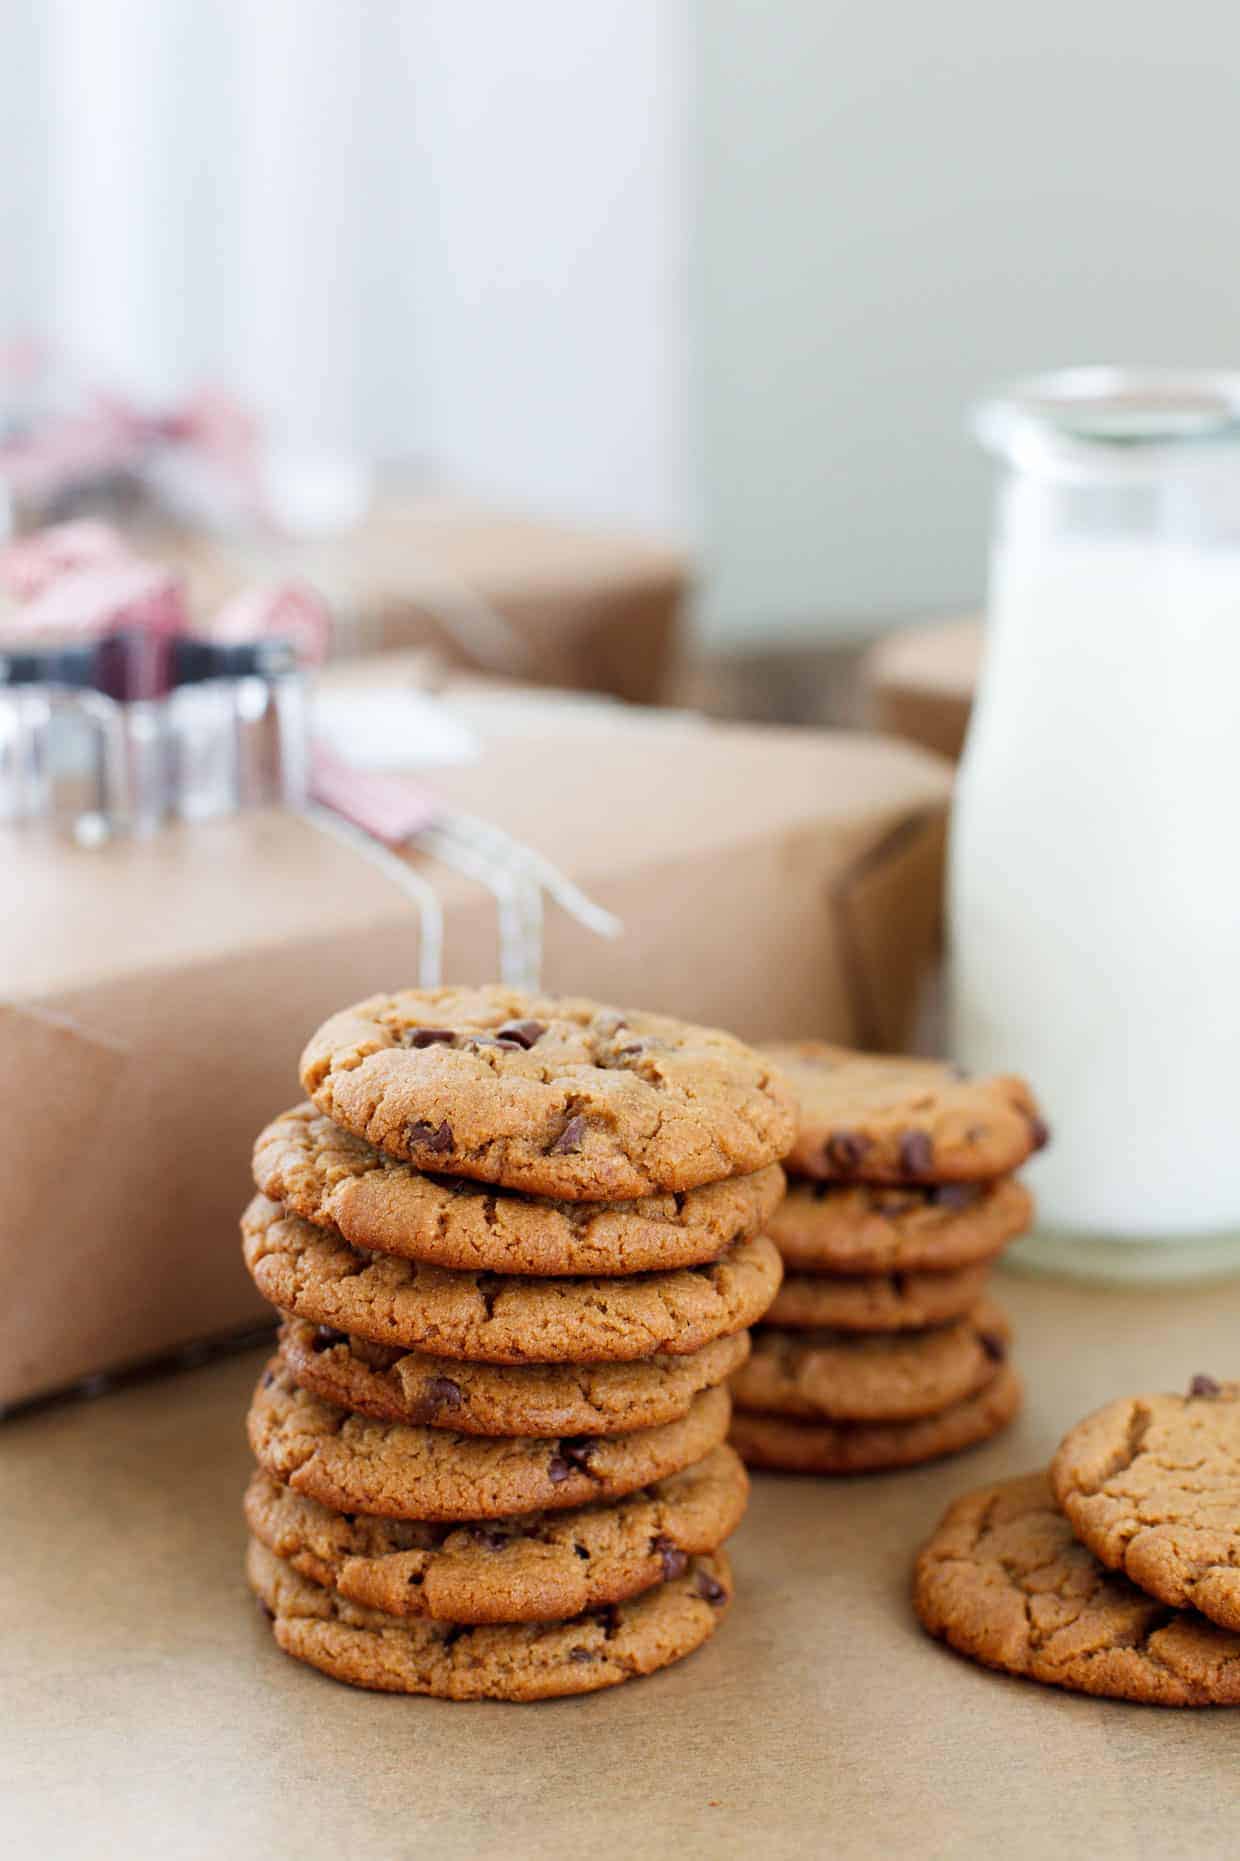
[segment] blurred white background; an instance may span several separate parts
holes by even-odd
[[[391,0],[0,0],[0,332],[41,329],[101,377],[162,398],[208,378],[243,392],[287,440],[422,462],[439,477],[503,500],[692,538],[704,552],[703,627],[716,639],[837,637],[975,599],[983,579],[987,471],[963,432],[964,407],[981,387],[1034,368],[1098,360],[1234,364],[1240,326],[1233,108],[1240,67],[1240,12],[1218,0],[1147,9],[1109,0],[1021,9],[963,0],[940,7],[869,8],[834,0]]]

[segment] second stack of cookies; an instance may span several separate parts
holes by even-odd
[[[791,1099],[741,1043],[668,1021],[489,989],[380,997],[328,1022],[303,1056],[303,1082],[316,1098],[275,1119],[255,1145],[256,1198],[243,1217],[245,1256],[258,1287],[283,1315],[279,1347],[254,1396],[249,1433],[259,1467],[247,1496],[251,1577],[286,1651],[354,1684],[459,1697],[529,1698],[590,1690],[666,1664],[706,1639],[731,1594],[724,1544],[745,1509],[745,1471],[728,1445],[729,1377],[749,1353],[748,1327],[768,1306],[781,1278],[779,1254],[763,1233],[785,1189],[776,1163],[792,1134]]]
[[[793,1182],[769,1229],[784,1259],[787,1274],[745,1365],[734,1374],[733,1443],[752,1466],[825,1474],[849,1473],[912,1465],[962,1450],[999,1432],[1020,1408],[1021,1384],[1009,1360],[1010,1332],[1006,1316],[989,1292],[989,1270],[999,1252],[1028,1226],[1033,1208],[1028,1192],[1011,1174],[1045,1138],[1045,1129],[1026,1087],[1017,1079],[964,1080],[953,1068],[931,1062],[864,1055],[820,1042],[767,1048],[801,1102],[798,1140],[786,1164]]]

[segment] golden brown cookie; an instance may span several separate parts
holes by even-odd
[[[429,1176],[333,1124],[311,1104],[303,1104],[277,1118],[261,1133],[254,1150],[254,1175],[259,1190],[294,1214],[338,1232],[353,1246],[370,1251],[396,1254],[454,1270],[537,1275],[621,1275],[696,1265],[720,1257],[739,1239],[764,1231],[784,1192],[784,1178],[778,1165],[674,1194],[653,1195],[627,1202],[566,1202],[499,1191],[466,1179]]]
[[[725,1553],[693,1559],[683,1575],[630,1600],[582,1615],[571,1621],[462,1627],[423,1620],[399,1620],[352,1602],[301,1577],[253,1538],[247,1553],[247,1577],[271,1621],[276,1641],[286,1653],[343,1682],[370,1689],[453,1699],[534,1700],[595,1691],[665,1667],[691,1653],[714,1632],[730,1600],[733,1579]]]
[[[722,1445],[685,1471],[606,1505],[468,1524],[435,1524],[334,1513],[256,1471],[244,1500],[246,1521],[253,1535],[304,1577],[356,1603],[396,1616],[466,1623],[560,1620],[623,1599],[683,1574],[692,1555],[716,1550],[734,1531],[744,1513],[748,1484],[743,1466],[732,1449]]]
[[[750,1346],[747,1331],[718,1339],[694,1354],[606,1364],[497,1365],[479,1364],[378,1345],[296,1319],[288,1319],[280,1330],[280,1355],[297,1383],[328,1401],[378,1420],[450,1428],[459,1433],[486,1435],[618,1434],[660,1425],[686,1415],[697,1393],[725,1381],[747,1358]]]
[[[1240,1637],[1213,1626],[1191,1611],[1168,1610],[1122,1577],[1111,1573],[1073,1537],[1070,1525],[1057,1509],[1047,1476],[1039,1473],[984,1488],[954,1502],[917,1559],[913,1596],[916,1612],[929,1632],[979,1663],[1066,1689],[1128,1701],[1169,1706],[1240,1705]]]
[[[787,1274],[766,1316],[766,1323],[784,1329],[833,1329],[861,1332],[917,1331],[946,1323],[971,1311],[982,1294],[989,1274],[987,1262],[939,1272],[895,1272],[877,1276],[809,1274]]]
[[[1011,1422],[1019,1410],[1023,1394],[1018,1375],[1006,1364],[983,1390],[935,1414],[915,1421],[859,1424],[810,1422],[734,1409],[730,1440],[747,1464],[755,1468],[821,1475],[849,1475],[908,1467],[952,1455],[992,1438]]]
[[[283,1311],[375,1342],[420,1349],[437,1355],[500,1364],[618,1361],[695,1352],[715,1339],[748,1327],[767,1309],[783,1274],[775,1246],[761,1235],[737,1243],[723,1259],[702,1266],[618,1279],[534,1278],[455,1272],[386,1254],[366,1254],[259,1195],[242,1216],[245,1261],[262,1295]]]
[[[766,1045],[763,1051],[791,1083],[800,1105],[799,1135],[786,1160],[790,1173],[825,1180],[888,1183],[956,1182],[993,1178],[1014,1170],[1049,1136],[1026,1082],[1014,1077],[967,1078],[949,1065],[925,1060],[859,1053],[821,1041]]]
[[[492,986],[478,989],[450,988],[376,996],[334,1016],[311,1038],[301,1060],[302,1087],[329,1119],[421,1169],[463,1176],[558,1199],[617,1200],[675,1191],[758,1170],[778,1161],[794,1141],[793,1096],[768,1061],[727,1034],[656,1015],[618,1011],[583,999],[555,999]]]
[[[1033,1201],[1023,1185],[1010,1177],[991,1182],[906,1187],[795,1182],[766,1227],[790,1270],[867,1274],[898,1271],[942,1271],[990,1259],[1031,1225]]]
[[[1195,1378],[1187,1396],[1157,1395],[1114,1401],[1072,1429],[1059,1447],[1050,1472],[1055,1495],[1077,1537],[1109,1568],[1119,1570],[1151,1595],[1172,1606],[1192,1606],[1227,1629],[1240,1631],[1240,1382],[1221,1383],[1206,1375]]]
[[[249,1444],[261,1468],[296,1491],[335,1511],[434,1521],[497,1518],[543,1509],[566,1509],[622,1496],[692,1465],[726,1438],[731,1403],[723,1386],[702,1392],[681,1420],[615,1437],[502,1438],[467,1436],[445,1429],[382,1424],[349,1412],[298,1388],[278,1358],[272,1358],[260,1378],[248,1416]]]
[[[751,1356],[730,1381],[736,1405],[751,1411],[812,1421],[858,1422],[909,1421],[935,1414],[977,1392],[995,1377],[1007,1354],[1011,1332],[1005,1315],[990,1300],[980,1300],[967,1317],[930,1331],[900,1334],[793,1331],[762,1327],[753,1335]]]

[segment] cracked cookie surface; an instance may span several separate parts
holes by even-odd
[[[615,1361],[690,1353],[750,1325],[767,1309],[783,1274],[774,1244],[761,1235],[736,1243],[724,1258],[703,1266],[622,1278],[532,1278],[456,1272],[387,1254],[366,1254],[259,1195],[241,1218],[245,1261],[262,1295],[283,1311],[375,1342],[417,1348],[439,1355],[500,1364]]]
[[[505,1521],[441,1525],[334,1513],[256,1471],[245,1497],[245,1517],[252,1534],[304,1577],[356,1603],[400,1617],[470,1623],[560,1620],[623,1599],[683,1574],[692,1555],[714,1551],[733,1533],[744,1512],[748,1488],[744,1467],[733,1450],[723,1445],[683,1472],[606,1505],[522,1515]]]
[[[750,1467],[818,1475],[850,1475],[909,1467],[957,1453],[988,1440],[1009,1424],[1019,1411],[1023,1395],[1020,1380],[1007,1364],[983,1390],[931,1416],[910,1422],[848,1423],[811,1422],[735,1409],[730,1440]]]
[[[1074,1538],[1070,1524],[1058,1511],[1048,1478],[1039,1473],[984,1488],[953,1503],[917,1559],[913,1591],[914,1608],[929,1632],[979,1663],[1071,1690],[1134,1702],[1174,1706],[1234,1705],[1240,1703],[1240,1639],[1189,1611],[1170,1609],[1106,1568]]]
[[[822,1042],[766,1044],[762,1050],[792,1085],[800,1106],[798,1135],[786,1161],[790,1173],[823,1180],[913,1184],[989,1179],[1012,1171],[1049,1138],[1027,1083],[1015,1077],[966,1078],[949,1065],[927,1060],[861,1053]]]
[[[618,1275],[696,1265],[718,1257],[739,1239],[763,1231],[783,1196],[784,1180],[778,1165],[681,1192],[603,1203],[567,1202],[500,1191],[468,1179],[427,1175],[331,1122],[310,1103],[281,1114],[258,1136],[253,1155],[254,1178],[261,1192],[312,1223],[336,1230],[355,1247],[403,1256],[452,1269],[538,1275]]]
[[[737,1406],[764,1414],[837,1422],[909,1421],[937,1413],[992,1382],[1007,1355],[1011,1332],[1005,1314],[990,1300],[982,1300],[962,1319],[930,1331],[901,1334],[866,1334],[835,1331],[789,1331],[765,1326],[754,1332],[750,1359],[730,1379]]]
[[[1115,1401],[1077,1425],[1064,1439],[1051,1466],[1055,1494],[1076,1535],[1109,1568],[1120,1570],[1149,1594],[1172,1606],[1190,1606],[1224,1627],[1240,1632],[1240,1384],[1199,1376],[1187,1396],[1157,1395]]]
[[[662,1016],[616,1010],[584,999],[543,997],[492,986],[403,992],[373,997],[334,1016],[311,1038],[301,1059],[302,1088],[328,1118],[387,1152],[427,1170],[464,1176],[562,1200],[617,1200],[685,1189],[767,1167],[784,1156],[795,1135],[795,1101],[770,1061],[727,1034]]]
[[[982,1295],[989,1272],[986,1262],[973,1266],[937,1272],[896,1272],[876,1276],[809,1274],[787,1274],[765,1318],[769,1325],[791,1329],[833,1328],[859,1332],[917,1331],[943,1324],[970,1312]]]
[[[280,1332],[280,1355],[298,1385],[342,1407],[382,1421],[451,1428],[459,1433],[487,1435],[616,1434],[659,1425],[685,1415],[699,1391],[722,1383],[749,1356],[748,1332],[713,1341],[697,1353],[616,1363],[576,1365],[482,1365],[379,1345],[300,1320],[287,1318]]]
[[[993,1182],[929,1185],[923,1187],[791,1182],[786,1197],[765,1226],[791,1270],[868,1274],[891,1271],[946,1270],[989,1259],[1029,1227],[1033,1213],[1033,1200],[1022,1184],[1008,1177]]]
[[[297,1386],[278,1358],[272,1358],[260,1377],[247,1418],[249,1443],[259,1466],[286,1485],[335,1511],[434,1521],[497,1518],[543,1509],[559,1510],[622,1496],[693,1465],[726,1438],[731,1404],[724,1386],[702,1392],[681,1420],[622,1436],[473,1437],[445,1429],[381,1423],[338,1407]]]
[[[272,1620],[274,1637],[283,1651],[339,1681],[365,1688],[454,1699],[536,1700],[595,1691],[658,1670],[690,1654],[713,1634],[731,1599],[732,1575],[725,1553],[691,1559],[685,1574],[634,1598],[568,1621],[467,1627],[396,1619],[356,1604],[306,1580],[253,1538],[247,1551],[247,1580]]]

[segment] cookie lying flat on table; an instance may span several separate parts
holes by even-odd
[[[1050,1469],[1055,1495],[1077,1537],[1108,1567],[1121,1571],[1151,1595],[1172,1606],[1191,1606],[1227,1629],[1240,1630],[1240,1384],[1198,1376],[1186,1396],[1158,1395],[1115,1401],[1074,1427],[1062,1442]]]
[[[1124,1578],[1109,1571],[1074,1537],[1069,1522],[1059,1513],[1047,1476],[1039,1474],[987,1487],[956,1501],[919,1555],[912,1594],[916,1612],[929,1632],[978,1662],[1051,1685],[1127,1701],[1172,1706],[1240,1705],[1240,1638],[1212,1625],[1192,1611],[1170,1611]]]
[[[247,1419],[250,1446],[260,1466],[283,1483],[336,1511],[423,1520],[479,1520],[544,1509],[564,1509],[622,1496],[692,1465],[727,1438],[730,1399],[724,1387],[703,1391],[680,1420],[623,1436],[542,1438],[466,1436],[447,1429],[383,1424],[351,1413],[298,1388],[276,1357],[260,1376]]]
[[[616,1361],[695,1352],[715,1339],[744,1329],[764,1313],[779,1285],[783,1269],[775,1246],[761,1235],[737,1243],[724,1258],[703,1266],[624,1278],[535,1278],[455,1272],[386,1254],[368,1255],[259,1195],[241,1217],[245,1261],[262,1295],[285,1312],[377,1342],[427,1350],[439,1355],[501,1364]]]
[[[748,1357],[750,1345],[747,1331],[716,1340],[696,1353],[617,1363],[577,1365],[495,1365],[474,1363],[372,1344],[332,1329],[289,1318],[280,1330],[280,1356],[298,1385],[339,1406],[382,1421],[451,1428],[460,1433],[487,1435],[617,1434],[660,1425],[686,1415],[698,1393],[725,1381]]]
[[[254,1149],[254,1175],[259,1190],[294,1214],[338,1232],[353,1246],[370,1251],[396,1254],[454,1270],[537,1275],[621,1275],[696,1265],[719,1257],[739,1239],[762,1231],[781,1200],[785,1181],[778,1165],[689,1190],[603,1203],[566,1202],[505,1192],[466,1179],[428,1176],[337,1126],[308,1103],[277,1117],[260,1135]]]
[[[908,1183],[969,1181],[997,1177],[1016,1169],[1048,1136],[1028,1086],[1018,1077],[965,1078],[952,1066],[930,1061],[859,1053],[818,1041],[765,1045],[763,1051],[790,1082],[800,1104],[799,1132],[786,1161],[790,1173],[827,1180]]]
[[[868,1274],[893,1271],[948,1270],[991,1259],[1031,1225],[1033,1200],[1019,1181],[1005,1177],[993,1182],[940,1184],[921,1187],[792,1182],[786,1197],[764,1229],[775,1240],[787,1267],[797,1271]]]
[[[332,1017],[311,1039],[301,1059],[301,1079],[308,1096],[332,1121],[422,1169],[464,1176],[558,1199],[614,1200],[687,1189],[775,1164],[789,1148],[795,1133],[795,1101],[769,1061],[727,1034],[656,1015],[618,1011],[587,1000],[543,997],[495,986],[478,989],[450,988],[376,996]]]
[[[437,1524],[334,1513],[256,1471],[246,1495],[245,1514],[251,1533],[302,1576],[355,1602],[393,1615],[466,1623],[560,1620],[623,1599],[685,1573],[690,1556],[716,1550],[737,1528],[745,1508],[749,1480],[734,1450],[720,1445],[693,1467],[607,1505],[464,1524]]]
[[[991,1301],[983,1300],[963,1319],[928,1332],[897,1334],[791,1331],[762,1327],[753,1335],[750,1359],[730,1379],[736,1404],[747,1410],[816,1421],[909,1421],[937,1413],[981,1389],[995,1377],[1007,1354],[1011,1331],[1005,1316]]]
[[[983,1390],[935,1414],[916,1421],[860,1424],[813,1422],[734,1410],[730,1440],[749,1466],[762,1469],[820,1475],[862,1474],[909,1467],[955,1454],[991,1438],[1011,1422],[1019,1410],[1023,1392],[1016,1373],[1006,1364]]]
[[[984,1263],[942,1272],[896,1272],[878,1276],[807,1274],[787,1274],[764,1320],[769,1326],[797,1329],[831,1328],[861,1332],[917,1331],[940,1325],[967,1314],[978,1303],[988,1278],[988,1265]]]
[[[693,1559],[684,1574],[637,1597],[569,1621],[468,1627],[397,1619],[353,1603],[304,1579],[255,1539],[247,1552],[247,1578],[269,1616],[277,1643],[288,1654],[343,1682],[369,1689],[456,1699],[534,1700],[595,1691],[665,1667],[691,1653],[712,1635],[731,1598],[732,1575],[725,1553]]]

